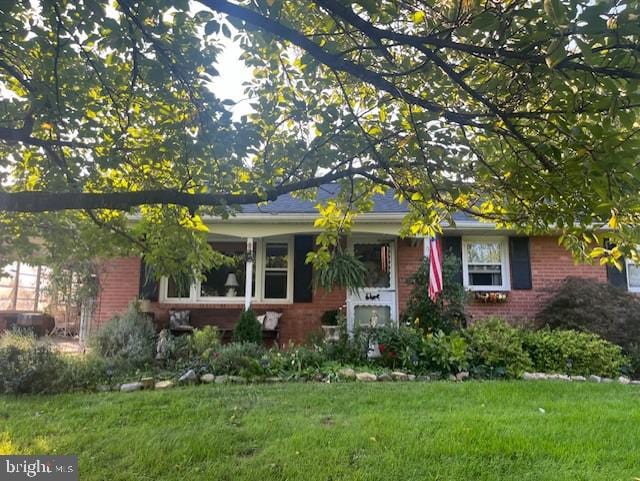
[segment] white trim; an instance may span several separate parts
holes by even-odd
[[[510,291],[510,277],[508,239],[507,237],[482,237],[462,237],[462,259],[463,281],[463,285],[465,289],[473,291]],[[502,285],[498,286],[477,286],[469,285],[469,278],[467,252],[466,245],[472,243],[481,243],[484,242],[499,242],[501,249],[501,267]]]
[[[625,259],[625,271],[627,286],[627,291],[630,292],[635,293],[639,293],[640,291],[640,286],[631,286],[629,275],[629,268],[630,266],[635,267],[640,269],[640,265],[638,265],[632,262],[631,259]]]
[[[275,237],[263,239],[261,250],[261,254],[262,260],[260,268],[260,273],[262,280],[261,284],[260,297],[263,302],[271,304],[288,304],[292,303],[293,295],[293,236],[287,236],[285,237]],[[264,291],[266,284],[266,274],[267,270],[266,263],[266,248],[268,243],[287,243],[287,295],[285,299],[277,298],[267,298]],[[285,271],[285,269],[279,268],[269,268],[273,271]]]

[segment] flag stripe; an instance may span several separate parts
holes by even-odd
[[[430,299],[435,303],[443,288],[442,269],[442,255],[440,239],[430,238],[429,243],[430,260],[429,261],[429,277],[428,294]]]

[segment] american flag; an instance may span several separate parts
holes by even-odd
[[[443,284],[442,269],[442,254],[440,240],[434,237],[429,237],[429,277],[428,294],[430,299],[435,303],[439,295],[442,291]]]

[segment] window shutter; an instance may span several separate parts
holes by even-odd
[[[307,254],[313,250],[313,236],[309,235],[296,235],[294,239],[294,269],[293,273],[294,291],[294,302],[303,302],[307,303],[312,302],[312,266],[305,263]]]
[[[608,283],[616,287],[619,287],[626,290],[628,289],[627,280],[626,263],[624,258],[621,259],[623,266],[623,270],[618,270],[615,266],[609,265],[606,266],[607,276]],[[605,238],[605,247],[608,249],[612,249],[616,245]]]
[[[142,258],[141,259],[139,289],[139,299],[146,299],[152,301],[158,301],[159,285],[158,281],[156,280],[151,271]]]
[[[454,277],[459,284],[463,285],[462,260],[462,240],[461,236],[443,236],[442,239],[442,245],[443,255],[447,255],[447,254],[455,256],[459,262],[459,268]]]
[[[532,289],[532,282],[529,241],[529,237],[510,237],[510,257],[511,279],[511,288],[520,290]]]

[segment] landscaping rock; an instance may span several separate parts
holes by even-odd
[[[456,381],[456,376],[452,374],[447,377],[447,380],[452,381]]]
[[[612,383],[613,381],[613,379],[605,377],[602,377],[601,380],[602,383]]]
[[[107,385],[100,385],[96,386],[96,391],[99,392],[107,392],[111,391],[111,386]]]
[[[580,382],[585,382],[586,380],[587,379],[583,376],[579,376],[580,375],[576,376],[571,376],[571,380],[573,381]]]
[[[173,387],[174,385],[174,381],[170,380],[162,380],[164,381],[159,381],[155,383],[155,389],[158,390],[168,389]]]
[[[145,377],[141,379],[141,383],[143,384],[143,389],[147,390],[151,390],[154,389],[155,385],[155,381],[153,377]]]
[[[193,369],[190,369],[179,378],[179,382],[182,383],[195,383],[197,380],[197,375]]]
[[[416,381],[421,382],[429,382],[431,381],[431,377],[427,375],[420,375],[415,378]]]
[[[621,376],[618,378],[618,382],[621,384],[630,384],[631,380],[627,377],[623,376]]]
[[[143,388],[143,384],[140,382],[134,382],[130,383],[126,383],[121,385],[120,387],[120,391],[123,392],[132,392],[140,390],[144,389]]]
[[[363,372],[356,374],[356,378],[358,381],[367,382],[377,381],[377,376],[371,373]]]
[[[243,377],[239,376],[228,376],[228,382],[239,384],[245,384],[247,383],[247,379]]]
[[[356,379],[356,373],[353,369],[349,368],[341,368],[337,373],[340,378],[351,379]]]
[[[470,376],[469,372],[465,371],[461,371],[463,372],[460,372],[455,375],[456,381],[461,381],[468,380]]]
[[[543,373],[533,372],[534,373],[525,372],[522,377],[523,380],[542,380],[547,379],[547,375]]]
[[[588,381],[591,382],[598,383],[602,382],[602,378],[599,376],[594,375],[590,375],[588,378]]]
[[[414,381],[416,380],[416,376],[412,374],[410,374],[407,376],[407,380],[410,381]]]
[[[391,376],[394,380],[399,381],[407,381],[409,376],[405,373],[400,371],[395,371],[391,373]]]
[[[630,383],[630,384],[635,385],[640,385],[640,380],[632,380]]]
[[[217,384],[222,384],[228,382],[228,376],[226,375],[217,375],[219,376],[215,376],[215,380],[213,381]]]
[[[384,382],[392,381],[393,379],[391,375],[387,373],[383,373],[377,376],[377,381]]]
[[[200,379],[201,382],[207,384],[213,383],[215,380],[215,375],[214,375],[210,373],[206,373],[201,376]]]
[[[265,380],[266,383],[278,383],[283,382],[283,379],[279,377],[269,377],[265,378]]]

